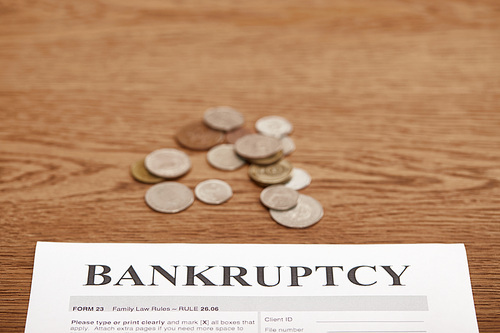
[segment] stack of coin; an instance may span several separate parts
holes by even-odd
[[[251,163],[248,172],[250,178],[259,185],[264,187],[269,185],[286,183],[290,180],[293,168],[290,162],[283,159],[283,146],[281,141],[274,137],[261,134],[249,134],[238,139],[235,144],[235,150],[237,154]]]
[[[292,139],[288,136],[293,130],[293,125],[286,119],[282,117],[278,116],[268,116],[258,119],[255,125],[258,132],[264,135],[276,138],[280,140],[282,144],[283,148],[283,155],[286,156],[290,155],[295,149],[295,145]]]
[[[134,163],[131,167],[131,173],[134,179],[143,183],[153,184],[165,181],[165,180],[178,178],[186,174],[191,168],[191,162],[188,155],[181,151],[176,149],[165,148],[156,150],[147,155],[145,159],[140,160]]]
[[[291,163],[284,159],[270,165],[263,165],[253,164],[249,166],[248,172],[249,176],[254,182],[263,187],[270,185],[278,184],[282,184],[286,183],[291,180],[293,167]]]
[[[312,197],[298,193],[297,191],[306,187],[311,183],[311,177],[305,170],[298,168],[294,168],[285,160],[278,160],[278,162],[270,165],[265,166],[251,165],[249,169],[249,174],[251,178],[261,186],[271,185],[263,190],[260,197],[262,204],[268,208],[271,216],[277,223],[290,228],[305,228],[313,225],[320,221],[323,216],[323,209],[321,204]],[[287,119],[277,116],[269,116],[261,118],[256,122],[255,127],[260,134],[270,137],[275,138],[279,140],[282,148],[282,156],[286,156],[292,153],[295,149],[295,145],[292,139],[288,136],[293,130],[293,126]],[[282,183],[286,185],[272,185]]]
[[[244,127],[244,117],[239,111],[227,106],[208,108],[203,115],[203,121],[188,124],[180,129],[175,136],[176,141],[183,147],[192,150],[207,150],[207,162],[216,169],[228,171],[237,170],[249,162],[248,175],[256,184],[265,187],[260,196],[261,203],[269,209],[271,217],[279,224],[292,228],[306,228],[316,223],[324,216],[321,204],[313,198],[296,192],[306,187],[311,183],[311,177],[305,170],[293,167],[284,157],[289,155],[296,149],[293,140],[288,136],[293,130],[292,124],[283,117],[269,116],[259,119],[255,125],[256,133]],[[211,179],[200,182],[193,191],[183,184],[169,180],[178,179],[187,173],[192,167],[188,155],[177,149],[165,148],[153,151],[142,160],[138,161],[131,166],[131,173],[134,179],[143,183],[154,184],[146,193],[145,201],[153,210],[164,213],[176,213],[186,209],[193,203],[195,197],[202,202],[213,205],[227,202],[233,195],[230,185],[220,179]]]
[[[144,159],[140,159],[142,160],[137,161],[131,165],[131,174],[133,178],[140,182],[148,184],[153,184],[165,181],[165,179],[160,177],[158,177],[150,173],[145,167],[144,163]]]
[[[282,210],[270,209],[270,215],[277,223],[290,228],[305,228],[313,225],[320,221],[324,214],[322,206],[318,201],[310,196],[299,194],[298,201],[295,207],[288,210]]]
[[[186,174],[191,168],[191,162],[188,155],[181,151],[176,149],[165,148],[156,150],[147,155],[144,161],[144,165],[149,172],[155,176],[167,179],[173,179],[178,178]]]
[[[237,154],[251,163],[262,165],[270,165],[280,160],[283,156],[283,147],[281,141],[275,138],[259,134],[248,134],[238,139],[235,143],[234,147]]]

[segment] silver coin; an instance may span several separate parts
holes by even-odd
[[[268,116],[261,118],[256,122],[255,127],[258,132],[264,135],[279,138],[283,137],[291,133],[293,129],[293,125],[286,119],[282,117],[278,116]]]
[[[307,195],[299,194],[298,203],[294,208],[284,211],[275,210],[271,209],[270,212],[271,217],[278,223],[289,228],[305,228],[311,226],[320,221],[323,216],[323,209],[321,204],[315,199]]]
[[[269,157],[278,153],[282,148],[281,142],[277,139],[272,137],[265,136],[260,134],[249,134],[238,139],[235,144],[235,149],[236,153],[244,158],[249,159],[261,159]]]
[[[156,150],[147,155],[144,162],[146,169],[151,173],[159,177],[168,179],[177,178],[183,175],[189,171],[191,167],[191,162],[188,155],[181,151],[176,149],[165,148]]]
[[[205,203],[214,205],[221,204],[227,201],[231,198],[233,194],[231,186],[227,183],[221,180],[215,179],[210,179],[199,183],[195,188],[195,194],[197,199]]]
[[[283,149],[283,153],[286,157],[287,156],[294,152],[296,148],[294,141],[288,136],[286,136],[280,139]]]
[[[226,106],[219,106],[210,108],[205,111],[203,119],[205,124],[210,127],[217,130],[224,131],[230,131],[236,129],[240,127],[244,124],[244,118],[242,114],[238,111],[230,107]]]
[[[192,191],[187,186],[177,182],[172,182],[170,181],[157,184],[153,186],[146,192],[145,199],[147,205],[154,210],[163,213],[176,213],[187,209],[194,201],[194,196]]]
[[[292,171],[292,178],[286,183],[283,185],[285,186],[295,190],[300,190],[310,185],[311,181],[311,176],[304,170],[303,169],[294,167]]]
[[[278,210],[288,210],[296,206],[298,202],[299,194],[298,192],[294,190],[283,185],[274,185],[266,187],[260,194],[260,199],[263,205],[271,209]]]
[[[207,160],[209,164],[218,169],[223,170],[230,171],[235,170],[241,167],[246,164],[246,161],[239,157],[235,152],[233,144],[222,144],[214,147],[209,150],[207,154]]]

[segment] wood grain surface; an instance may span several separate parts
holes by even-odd
[[[36,241],[94,242],[285,243],[466,243],[477,316],[481,332],[500,332],[500,2],[496,0],[430,1],[363,0],[315,1],[281,0],[228,1],[104,0],[66,1],[54,0],[0,0],[0,298],[0,332],[23,332],[25,323]],[[260,189],[247,178],[246,169],[226,173],[209,167],[204,153],[188,151],[194,169],[179,181],[191,187],[208,178],[219,178],[231,183],[235,196],[223,206],[209,206],[198,201],[181,214],[167,215],[152,212],[143,201],[148,186],[134,181],[129,174],[130,165],[156,148],[178,147],[173,136],[181,126],[201,118],[206,107],[228,104],[242,111],[250,128],[263,115],[282,115],[293,122],[296,151],[288,158],[294,165],[306,169],[313,177],[312,185],[300,192],[315,197],[325,206],[323,221],[306,230],[291,230],[274,223],[258,200]]]

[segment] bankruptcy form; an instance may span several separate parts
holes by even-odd
[[[347,333],[475,333],[478,329],[464,244],[349,245],[273,245],[251,244],[99,244],[38,242],[36,250],[31,293],[25,333],[50,332],[233,332],[256,333],[276,332]]]

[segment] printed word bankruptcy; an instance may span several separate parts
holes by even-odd
[[[362,265],[344,269],[344,266],[314,266],[313,268],[305,266],[257,266],[250,268],[256,272],[250,275],[247,268],[238,266],[170,266],[169,272],[159,265],[147,266],[149,272],[148,276],[138,274],[136,269],[131,265],[122,273],[120,279],[113,281],[111,274],[111,267],[106,265],[88,265],[87,282],[84,286],[101,286],[110,284],[114,286],[132,285],[137,286],[157,286],[164,283],[175,286],[233,286],[237,285],[246,286],[252,286],[250,276],[256,277],[256,282],[259,286],[268,287],[275,287],[280,285],[283,273],[288,279],[286,287],[301,287],[307,278],[316,274],[323,276],[323,286],[337,286],[335,277],[341,274],[346,274],[348,282],[360,286],[371,286],[378,283],[378,279],[382,274],[389,282],[388,286],[404,286],[400,278],[410,265],[403,265],[396,271],[389,265]],[[214,282],[214,276],[223,279],[218,284]],[[178,278],[178,274],[183,276],[182,283]],[[145,267],[141,267],[142,272]]]

